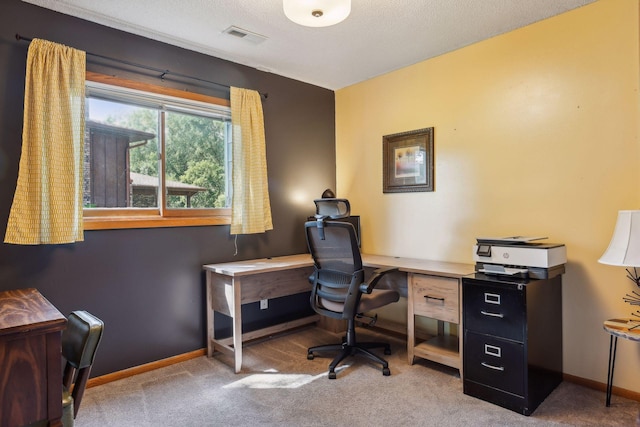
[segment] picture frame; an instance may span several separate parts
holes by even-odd
[[[383,193],[418,192],[434,192],[434,148],[433,127],[421,129],[383,136]]]

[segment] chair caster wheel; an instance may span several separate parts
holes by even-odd
[[[383,374],[383,376],[390,376],[391,373],[389,368],[383,368],[382,372]]]
[[[307,359],[309,360],[313,360],[314,359],[314,355],[312,353],[308,353],[307,355]]]
[[[336,373],[332,371],[330,373],[329,371],[328,378],[331,379],[336,379]]]

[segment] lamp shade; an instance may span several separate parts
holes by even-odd
[[[599,260],[600,263],[619,266],[640,267],[640,210],[624,210],[619,212],[613,236],[606,251]]]
[[[351,0],[283,0],[283,7],[285,15],[292,21],[303,26],[316,27],[324,27],[334,25],[346,19],[351,10]]]

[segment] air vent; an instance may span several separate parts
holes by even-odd
[[[235,26],[231,26],[223,31],[223,34],[226,34],[235,38],[241,39],[252,43],[257,44],[261,43],[267,39],[267,37]]]

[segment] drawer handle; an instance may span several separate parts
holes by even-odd
[[[495,366],[488,364],[484,362],[481,362],[481,365],[487,368],[488,368],[499,371],[504,371],[504,367],[500,366]]]
[[[434,297],[429,295],[424,295],[424,298],[427,300],[435,300],[444,302],[445,300],[445,298],[438,297]]]
[[[482,314],[486,316],[502,318],[505,316],[503,314],[499,313],[485,312],[487,311],[482,310],[481,313]]]

